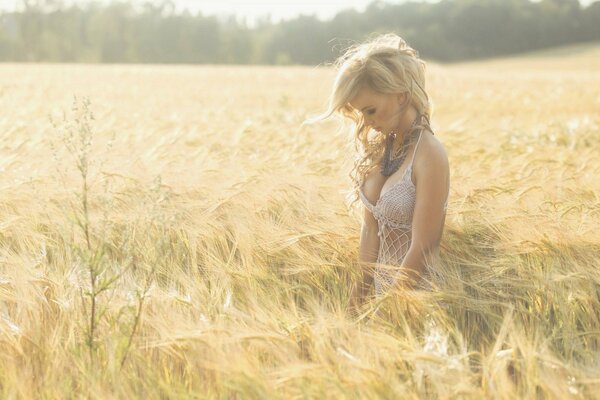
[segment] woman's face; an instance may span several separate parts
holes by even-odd
[[[387,133],[393,129],[397,128],[401,121],[402,106],[406,98],[406,94],[385,94],[374,91],[365,85],[349,103],[354,109],[362,113],[364,117],[365,124],[379,132]]]

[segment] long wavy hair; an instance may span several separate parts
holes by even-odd
[[[354,198],[353,203],[359,199],[358,193],[366,175],[380,164],[383,157],[385,146],[385,135],[372,130],[365,123],[362,113],[352,108],[349,103],[365,85],[375,92],[386,94],[408,94],[407,108],[411,103],[419,113],[426,116],[426,120],[431,121],[432,105],[425,89],[425,62],[419,58],[418,52],[408,45],[404,39],[393,33],[386,33],[367,40],[366,42],[351,45],[345,51],[333,64],[337,72],[328,102],[328,108],[324,113],[305,120],[303,124],[311,124],[328,118],[335,113],[339,113],[354,122],[354,145],[357,152],[353,168],[349,175],[352,181]],[[374,137],[368,136],[371,131],[375,133]],[[429,125],[422,127],[430,129]]]

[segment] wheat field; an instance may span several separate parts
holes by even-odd
[[[451,187],[439,267],[432,292],[404,291],[369,302],[358,319],[345,312],[351,284],[356,279],[362,205],[351,197],[350,172],[354,155],[350,123],[334,119],[316,125],[300,126],[306,117],[323,111],[335,72],[328,67],[0,64],[0,399],[122,398],[275,399],[325,398],[446,399],[579,399],[600,397],[600,46],[578,46],[515,57],[450,65],[428,64],[427,85],[435,106],[431,126],[449,154]]]

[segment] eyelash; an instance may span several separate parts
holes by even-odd
[[[369,111],[368,109],[368,114],[370,115],[374,114],[375,110],[374,109],[370,109]]]

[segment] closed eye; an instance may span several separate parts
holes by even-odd
[[[375,113],[375,109],[371,109],[367,111],[369,115],[371,115]]]

